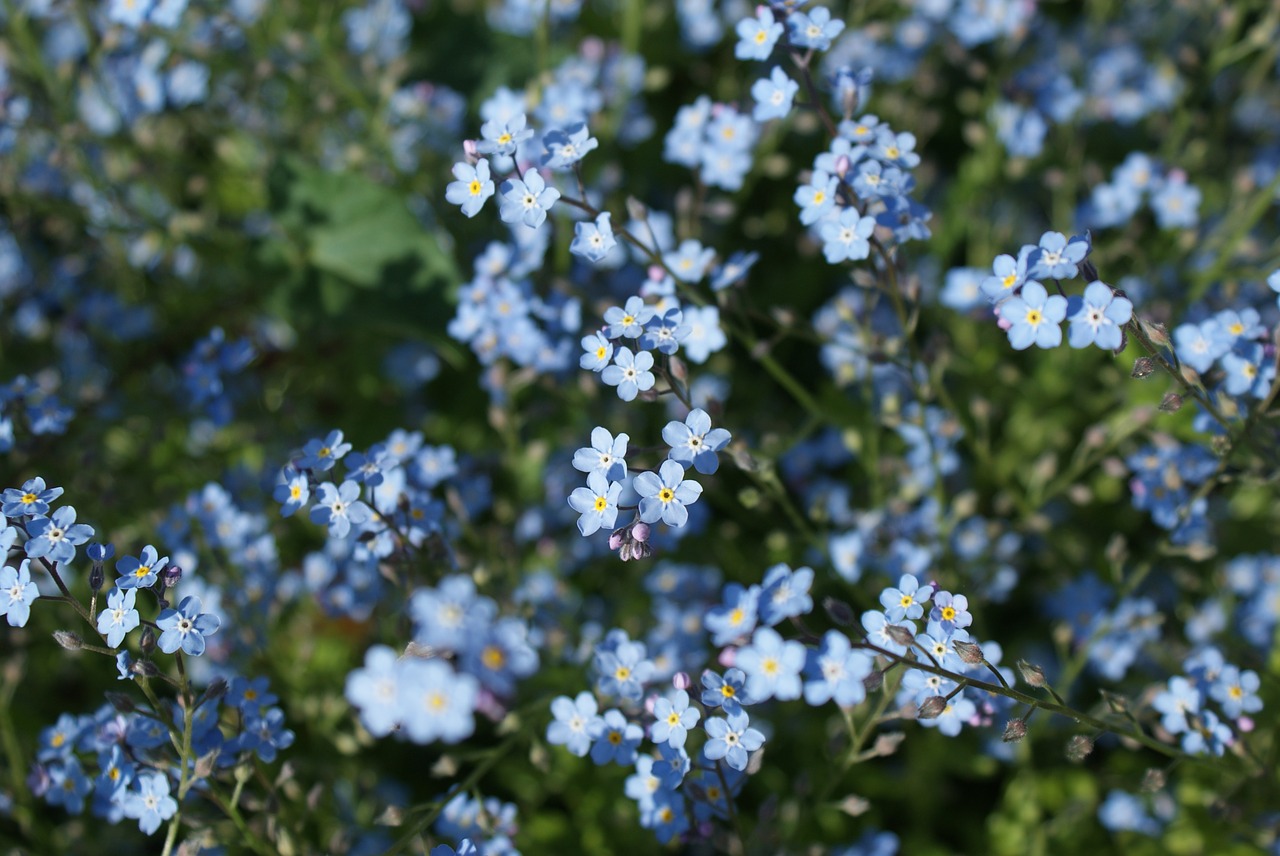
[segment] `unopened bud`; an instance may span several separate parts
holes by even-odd
[[[130,670],[138,675],[149,678],[158,676],[160,672],[157,666],[149,660],[140,660],[130,664]]]
[[[183,574],[183,569],[177,565],[169,565],[161,572],[160,577],[161,584],[165,588],[173,588],[180,580]]]
[[[1159,410],[1163,412],[1170,413],[1176,412],[1181,409],[1183,402],[1183,397],[1177,393],[1169,392],[1163,398],[1159,406]]]
[[[1093,747],[1093,741],[1088,737],[1081,735],[1076,735],[1069,740],[1066,749],[1066,756],[1068,760],[1074,763],[1081,762],[1092,753]]]
[[[141,635],[139,645],[141,653],[145,656],[149,656],[154,653],[156,646],[156,639],[154,630],[149,626],[144,628],[143,632]]]
[[[1156,792],[1164,788],[1167,783],[1167,777],[1165,771],[1157,768],[1148,768],[1145,773],[1140,787],[1143,792],[1150,793]]]
[[[919,706],[917,713],[917,718],[924,720],[934,719],[941,715],[947,708],[947,701],[945,697],[936,695],[928,698]]]
[[[1019,742],[1027,735],[1027,726],[1025,720],[1019,718],[1009,719],[1006,725],[1001,739],[1006,743]]]
[[[631,528],[630,533],[631,537],[636,541],[642,543],[646,543],[650,537],[651,529],[650,524],[643,522],[638,522]]]
[[[619,550],[623,544],[626,531],[625,527],[613,531],[610,536],[608,544],[611,551]]]
[[[954,641],[954,647],[962,662],[969,665],[974,665],[981,664],[985,659],[980,645],[974,643],[963,641]]]
[[[911,631],[907,628],[899,625],[890,624],[885,627],[884,632],[897,644],[906,647],[910,647],[914,641],[914,637]]]
[[[82,649],[84,644],[81,638],[73,632],[60,630],[61,631],[55,631],[53,635],[56,642],[65,650],[73,651]]]
[[[223,696],[224,696],[228,689],[228,684],[224,677],[215,677],[206,689],[197,706],[202,705],[208,702],[215,702]]]
[[[1090,260],[1086,259],[1080,263],[1079,268],[1080,273],[1086,282],[1091,283],[1099,279],[1099,274],[1095,265]]]
[[[872,693],[884,686],[884,672],[879,669],[877,669],[862,679],[862,686],[867,692]]]
[[[634,197],[629,196],[626,200],[626,207],[630,218],[636,221],[645,221],[648,217],[648,211],[646,206],[640,201]]]
[[[1169,335],[1164,325],[1157,322],[1142,320],[1140,323],[1142,329],[1154,345],[1161,347],[1169,344]]]
[[[89,578],[89,586],[92,593],[97,594],[103,587],[105,580],[105,571],[102,563],[96,562],[91,567]]]
[[[672,679],[672,683],[675,689],[680,690],[687,690],[692,684],[691,676],[686,672],[680,671],[675,674]]]
[[[216,763],[221,751],[220,749],[215,749],[198,758],[194,772],[199,779],[206,779],[213,773],[216,767]]]
[[[1155,360],[1151,357],[1145,356],[1138,358],[1135,362],[1134,367],[1131,373],[1131,377],[1138,379],[1144,379],[1150,376],[1155,370]]]
[[[906,736],[904,732],[899,731],[882,734],[877,737],[873,745],[873,752],[876,757],[886,757],[895,753],[898,747]]]
[[[136,711],[136,705],[132,699],[126,694],[115,692],[108,692],[105,694],[108,701],[114,709],[123,714],[129,714]]]
[[[1127,699],[1120,695],[1103,690],[1101,694],[1113,712],[1120,713],[1126,713],[1129,709],[1129,704]]]
[[[688,379],[688,372],[687,367],[684,361],[675,356],[671,356],[668,361],[669,369],[673,378],[683,383]]]
[[[848,626],[852,625],[855,619],[854,611],[850,605],[842,601],[832,597],[826,597],[823,601],[823,606],[825,611],[832,620],[839,625],[844,626]]]
[[[1032,687],[1039,688],[1043,687],[1047,685],[1047,680],[1042,668],[1037,665],[1032,664],[1024,660],[1019,660],[1016,664],[1017,669],[1023,681]]]

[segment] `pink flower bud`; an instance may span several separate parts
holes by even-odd
[[[672,679],[672,683],[675,689],[680,690],[687,690],[692,684],[691,676],[686,672],[676,672]]]

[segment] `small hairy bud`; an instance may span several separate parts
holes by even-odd
[[[1120,695],[1103,690],[1101,694],[1113,712],[1120,713],[1126,713],[1129,709],[1129,704],[1127,699]]]
[[[823,605],[824,609],[830,618],[837,624],[843,626],[849,626],[853,624],[855,616],[852,607],[843,601],[827,596],[823,601]]]
[[[1085,281],[1091,283],[1100,279],[1097,267],[1087,258],[1080,263],[1079,270]]]
[[[1066,749],[1066,756],[1068,760],[1074,763],[1081,762],[1092,753],[1093,747],[1093,741],[1087,737],[1082,735],[1076,735],[1069,740]]]
[[[149,678],[158,676],[160,673],[158,668],[154,663],[149,660],[139,660],[131,664],[130,670],[138,675]]]
[[[1039,688],[1046,686],[1047,681],[1042,668],[1037,665],[1032,664],[1024,660],[1020,660],[1015,664],[1023,681],[1032,687]]]
[[[203,779],[209,777],[214,771],[216,767],[216,763],[221,751],[220,749],[215,749],[199,758],[196,763],[195,772],[198,777]]]
[[[136,706],[133,700],[125,694],[116,692],[108,692],[105,694],[108,701],[114,709],[121,713],[126,714],[132,713],[136,710]]]
[[[955,641],[954,647],[958,655],[963,662],[969,665],[974,665],[981,664],[984,660],[984,655],[980,646],[974,643],[962,641]]]
[[[146,626],[141,636],[139,644],[141,653],[145,656],[149,656],[154,653],[156,646],[156,637],[153,628]]]
[[[173,588],[180,580],[183,574],[183,569],[179,566],[175,564],[166,567],[160,574],[160,582],[164,588]]]
[[[53,635],[55,640],[63,649],[73,651],[82,649],[84,644],[81,638],[76,634],[70,631],[55,631]]]
[[[626,201],[626,208],[630,218],[637,221],[645,221],[648,217],[648,209],[642,202],[634,197],[628,197]]]
[[[105,580],[105,571],[102,563],[96,562],[91,567],[89,578],[89,586],[92,593],[97,594],[103,587]]]
[[[909,647],[913,644],[914,638],[910,630],[904,626],[890,624],[886,626],[885,631],[888,636],[896,643],[900,645]]]
[[[905,732],[898,731],[882,734],[877,737],[873,745],[873,752],[876,757],[886,757],[895,753],[898,747],[905,738]]]
[[[1154,345],[1161,347],[1169,344],[1170,339],[1167,331],[1163,324],[1152,321],[1142,320],[1140,323],[1143,330]]]
[[[1002,740],[1007,743],[1014,742],[1020,742],[1027,734],[1027,726],[1024,719],[1016,718],[1009,720],[1006,725],[1002,736]]]
[[[882,670],[874,670],[862,680],[867,693],[875,692],[880,689],[883,684],[884,678],[884,674]]]
[[[1157,768],[1150,768],[1145,771],[1141,785],[1141,790],[1146,793],[1154,793],[1164,788],[1167,783],[1167,777],[1165,771]]]
[[[224,677],[216,677],[211,682],[202,696],[198,706],[212,701],[216,701],[224,696],[228,689],[228,684]]]
[[[1183,405],[1183,397],[1177,393],[1169,392],[1163,398],[1158,407],[1160,411],[1168,413],[1178,412]]]
[[[924,720],[934,719],[941,715],[947,708],[947,701],[945,697],[941,696],[931,696],[920,705],[917,712],[917,718]]]
[[[1144,379],[1150,376],[1155,370],[1155,360],[1151,357],[1145,356],[1138,358],[1135,362],[1134,367],[1131,373],[1131,377],[1138,379]]]

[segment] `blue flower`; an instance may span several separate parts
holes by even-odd
[[[140,622],[140,616],[135,606],[137,588],[123,590],[117,587],[112,590],[108,597],[107,608],[98,615],[97,630],[106,636],[107,645],[117,649],[122,643],[127,632],[137,627]]]
[[[158,551],[151,545],[147,545],[138,557],[128,556],[124,557],[116,563],[116,570],[121,575],[115,584],[122,589],[145,588],[153,586],[157,582],[159,573],[168,565],[169,557],[158,557]]]
[[[328,526],[328,534],[336,538],[346,537],[353,524],[359,526],[369,521],[374,513],[364,502],[359,500],[360,486],[352,480],[346,480],[339,487],[328,481],[317,488],[316,504],[310,510],[310,519],[315,523]]]
[[[474,166],[464,162],[455,163],[452,169],[455,180],[446,186],[446,201],[461,206],[461,211],[468,217],[473,217],[480,211],[484,204],[495,193],[495,185],[491,178],[489,162],[481,157]]]
[[[190,595],[181,601],[177,609],[169,608],[162,611],[156,620],[156,628],[162,631],[157,641],[158,646],[163,652],[171,654],[180,648],[190,656],[200,656],[206,648],[205,637],[216,633],[220,627],[220,619],[214,614],[200,612],[202,604],[199,598]]]
[[[950,633],[957,628],[963,628],[969,626],[972,621],[972,616],[967,610],[967,598],[963,595],[955,595],[946,591],[939,591],[932,598],[932,608],[929,618],[931,622],[937,623],[944,633]]]
[[[574,468],[585,473],[598,472],[610,481],[623,481],[627,474],[627,465],[625,459],[629,437],[626,433],[620,433],[615,437],[602,427],[598,426],[592,430],[591,438],[592,446],[579,448],[574,454],[573,463]]]
[[[1211,685],[1209,691],[1210,696],[1219,702],[1225,715],[1229,718],[1235,719],[1245,714],[1254,713],[1262,709],[1263,703],[1258,694],[1260,679],[1257,673],[1251,670],[1242,671],[1235,666],[1227,665],[1218,675]]]
[[[643,696],[644,686],[653,676],[654,664],[647,657],[646,646],[641,642],[624,641],[612,650],[597,650],[594,660],[594,666],[599,675],[597,687],[602,694],[637,701]]]
[[[709,670],[703,672],[701,682],[704,688],[701,697],[702,704],[709,708],[722,707],[726,713],[732,714],[741,711],[743,706],[755,702],[745,691],[746,675],[741,669],[735,667],[727,669],[723,676]]]
[[[581,338],[580,344],[585,352],[580,356],[579,363],[581,368],[599,372],[608,366],[613,356],[613,344],[603,332],[597,332]]]
[[[763,733],[749,726],[749,718],[744,710],[729,714],[726,718],[714,717],[709,719],[705,726],[708,736],[703,751],[706,758],[713,761],[723,759],[733,770],[744,771],[748,765],[749,753],[760,748],[765,741]]]
[[[1027,277],[1033,279],[1066,279],[1074,277],[1078,273],[1079,265],[1089,252],[1090,246],[1088,238],[1073,238],[1069,243],[1064,234],[1050,231],[1043,234],[1037,247],[1033,248],[1029,256],[1029,267]]]
[[[713,291],[722,290],[743,281],[746,275],[759,259],[759,253],[738,251],[734,253],[721,265],[714,270],[710,284]]]
[[[645,325],[653,318],[654,310],[650,307],[646,306],[642,297],[634,296],[628,299],[624,307],[612,307],[606,310],[604,317],[605,323],[609,325],[606,332],[610,339],[621,337],[638,338],[643,334]]]
[[[797,617],[812,611],[813,603],[809,591],[814,579],[812,568],[802,567],[793,571],[787,564],[776,564],[768,570],[762,582],[759,600],[761,618],[767,626],[775,626],[787,617]]]
[[[547,186],[545,181],[537,171],[530,170],[525,172],[524,179],[511,179],[504,181],[500,188],[502,194],[500,212],[500,218],[507,223],[521,223],[532,228],[537,228],[545,221],[547,213],[561,195],[558,190]]]
[[[923,612],[921,604],[928,602],[934,591],[931,586],[920,587],[918,579],[911,575],[905,574],[900,577],[898,586],[885,588],[878,599],[884,608],[886,617],[892,622],[897,622],[904,618],[913,619],[921,618]]]
[[[49,503],[64,493],[62,487],[46,488],[44,478],[36,477],[25,482],[20,489],[6,488],[0,496],[0,515],[11,518],[40,516],[49,513]]]
[[[1094,281],[1087,286],[1083,296],[1083,300],[1077,311],[1069,319],[1070,323],[1068,339],[1071,348],[1084,348],[1093,343],[1103,349],[1114,350],[1121,346],[1122,338],[1121,326],[1128,323],[1132,317],[1132,303],[1126,298],[1118,296],[1110,286],[1100,281]]]
[[[334,429],[323,439],[313,439],[307,442],[303,450],[303,456],[296,466],[300,469],[309,469],[321,472],[331,469],[337,461],[347,454],[352,448],[352,444],[344,442],[343,431]]]
[[[27,622],[30,612],[30,604],[40,596],[37,586],[32,582],[30,574],[30,559],[24,559],[17,570],[7,565],[0,569],[0,615],[6,615],[9,626],[22,628]]]
[[[571,700],[566,696],[558,697],[551,702],[551,710],[555,720],[548,725],[547,740],[551,745],[564,745],[569,752],[578,757],[585,757],[590,751],[592,742],[600,737],[604,728],[604,721],[598,714],[597,702],[592,694],[584,691]]]
[[[1182,741],[1182,749],[1189,754],[1209,754],[1220,757],[1224,754],[1226,746],[1231,745],[1235,739],[1230,726],[1222,722],[1212,710],[1204,709],[1191,718],[1191,727],[1184,735]]]
[[[736,582],[725,585],[723,603],[707,610],[703,618],[705,629],[712,634],[713,645],[723,646],[754,631],[757,620],[757,606],[761,590],[759,586],[744,587]]]
[[[589,152],[598,147],[598,141],[591,136],[584,122],[577,122],[562,130],[553,130],[546,133],[543,138],[543,143],[546,153],[542,158],[542,164],[553,169],[563,170],[568,169],[578,162]]]
[[[701,474],[713,474],[718,470],[718,453],[731,441],[731,434],[724,428],[712,429],[710,416],[703,409],[695,408],[687,416],[685,422],[671,421],[663,428],[662,438],[671,448],[668,458],[681,464],[686,468],[692,466]]]
[[[660,520],[670,526],[678,528],[684,525],[689,517],[686,505],[695,503],[703,491],[701,485],[684,479],[685,470],[677,461],[666,460],[661,465],[657,474],[650,472],[641,473],[634,481],[634,486],[641,499],[639,506],[641,520],[646,523],[653,523]]]
[[[905,655],[907,647],[894,639],[889,630],[894,627],[899,628],[904,632],[914,636],[916,629],[915,624],[908,620],[902,619],[896,622],[889,619],[884,612],[870,610],[863,613],[860,623],[867,632],[869,641],[878,647],[891,652],[899,656]]]
[[[400,672],[396,652],[387,645],[374,645],[366,651],[363,667],[351,671],[345,680],[344,695],[349,703],[360,710],[360,723],[375,737],[385,736],[393,731],[398,723],[399,715]]]
[[[772,70],[769,78],[761,78],[752,85],[751,93],[756,102],[752,115],[756,121],[761,122],[776,118],[784,118],[791,109],[795,95],[798,91],[800,85],[794,81],[779,67],[775,66]]]
[[[666,252],[663,256],[663,261],[674,277],[683,282],[693,283],[701,280],[715,255],[714,249],[705,247],[698,241],[690,239],[682,242],[676,250]]]
[[[861,215],[855,207],[841,208],[838,216],[823,223],[820,230],[820,234],[824,242],[824,255],[828,262],[834,264],[848,260],[858,260],[867,258],[870,253],[869,239],[873,234],[876,224],[875,218]]]
[[[577,525],[583,537],[589,536],[602,528],[612,529],[616,521],[617,513],[617,503],[623,486],[618,482],[609,482],[600,472],[590,472],[587,479],[587,486],[576,488],[568,498],[569,505],[580,514]]]
[[[527,116],[521,112],[506,119],[493,117],[481,125],[481,139],[476,144],[476,151],[483,154],[512,155],[516,153],[519,144],[531,138],[534,133],[533,129],[527,128]]]
[[[858,704],[866,698],[865,680],[873,671],[874,659],[864,651],[853,649],[848,638],[838,631],[830,630],[824,635],[820,649],[808,649],[805,671],[806,679],[803,689],[804,698],[808,704],[816,706],[833,700],[843,708]]]
[[[590,751],[590,755],[594,763],[599,766],[612,762],[624,766],[628,766],[635,762],[637,748],[643,739],[643,731],[640,726],[629,722],[619,710],[611,709],[603,714],[601,731]]]
[[[682,309],[673,306],[660,316],[656,314],[647,324],[644,332],[638,340],[638,347],[647,350],[656,350],[661,353],[671,355],[677,352],[680,341],[688,337],[692,329],[690,325],[684,323]]]
[[[997,256],[993,263],[993,275],[983,280],[979,289],[993,302],[998,302],[1012,296],[1027,280],[1028,259],[1035,247],[1024,247],[1017,258],[1004,254]]]
[[[826,50],[830,48],[833,39],[841,33],[845,26],[844,20],[832,19],[830,10],[825,7],[817,6],[808,13],[797,10],[792,12],[787,21],[790,31],[791,43],[797,47],[815,50]]]
[[[31,558],[44,558],[53,563],[66,563],[75,558],[75,547],[86,542],[95,532],[89,525],[75,523],[76,512],[73,506],[65,506],[53,511],[50,517],[37,516],[27,521],[26,528],[29,538],[24,547],[27,556]]]
[[[762,627],[756,630],[750,645],[738,650],[735,663],[747,676],[746,691],[754,701],[763,701],[772,698],[787,700],[799,698],[802,691],[800,675],[805,665],[806,658],[804,644],[794,640],[785,640],[774,628]]]
[[[1008,334],[1009,340],[1014,349],[1023,350],[1034,344],[1042,348],[1052,348],[1060,344],[1062,339],[1061,323],[1065,317],[1067,306],[1066,298],[1060,295],[1048,295],[1043,285],[1035,281],[1027,281],[1019,296],[1009,298],[1000,307],[1001,317],[1010,323]]]
[[[742,60],[763,60],[767,59],[784,30],[783,24],[776,22],[772,11],[766,6],[762,6],[757,9],[756,18],[746,18],[739,22],[735,28],[740,40],[735,46],[735,56]]]
[[[656,743],[665,743],[674,748],[683,748],[687,738],[687,732],[697,724],[701,714],[696,708],[690,707],[690,698],[686,691],[678,690],[671,698],[661,697],[655,702],[653,710],[655,721],[651,728],[650,737]]]
[[[594,221],[580,221],[575,224],[575,237],[570,245],[570,251],[593,262],[601,262],[617,245],[611,225],[611,213],[602,211]]]
[[[121,810],[126,817],[138,820],[141,831],[149,835],[157,831],[162,823],[174,815],[178,807],[176,800],[170,794],[170,785],[165,773],[144,772],[139,774],[137,782],[139,789],[129,791],[122,801]]]
[[[401,689],[398,696],[399,717],[406,735],[414,742],[424,744],[440,740],[446,743],[456,743],[470,736],[475,726],[473,713],[479,692],[479,682],[472,675],[455,672],[451,666],[439,658],[425,660],[410,658],[402,663],[399,670]]]
[[[793,196],[795,203],[801,207],[800,220],[803,225],[811,225],[819,220],[835,206],[838,179],[824,171],[818,170],[813,173],[809,184],[799,186]]]
[[[306,475],[291,466],[286,466],[282,470],[273,492],[273,497],[275,501],[282,503],[281,513],[282,517],[289,517],[302,507],[306,505],[310,498],[310,486]]]
[[[625,401],[633,401],[639,392],[646,391],[652,388],[657,380],[650,370],[655,362],[651,353],[644,351],[634,354],[628,347],[619,347],[614,358],[614,364],[605,368],[601,374],[601,379],[605,384],[617,387],[618,397]]]

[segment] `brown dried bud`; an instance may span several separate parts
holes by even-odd
[[[918,706],[917,718],[924,720],[934,719],[941,715],[946,709],[948,705],[946,698],[942,696],[931,696]]]
[[[82,649],[84,646],[83,640],[75,632],[59,630],[61,631],[55,631],[53,635],[56,642],[65,650],[73,651]]]
[[[1183,397],[1177,393],[1169,392],[1163,398],[1158,407],[1161,412],[1171,413],[1179,411],[1183,404]]]
[[[873,745],[873,754],[878,757],[886,757],[895,753],[898,747],[905,737],[905,733],[900,731],[882,734],[877,737]]]
[[[648,217],[648,209],[642,202],[634,197],[629,196],[626,200],[626,207],[629,217],[636,221],[645,221]]]
[[[1020,742],[1027,734],[1027,726],[1024,719],[1016,718],[1009,720],[1006,725],[1002,736],[1002,740],[1007,743],[1014,742]]]
[[[1076,735],[1069,740],[1066,749],[1066,756],[1068,760],[1074,763],[1081,762],[1092,753],[1093,747],[1093,741],[1088,737],[1081,735]]]
[[[1154,345],[1161,347],[1169,344],[1170,339],[1167,331],[1163,324],[1157,322],[1145,320],[1141,320],[1140,323],[1142,329]]]
[[[143,631],[140,638],[139,645],[141,653],[145,656],[149,656],[154,653],[156,646],[156,636],[154,631],[150,626],[146,626]]]
[[[855,615],[851,606],[847,603],[829,596],[823,599],[823,606],[829,617],[837,624],[843,626],[850,626],[854,623]]]
[[[969,665],[976,665],[980,664],[985,660],[984,655],[980,645],[974,643],[963,641],[954,641],[954,647],[961,661]]]
[[[1131,373],[1131,377],[1137,379],[1145,379],[1154,373],[1156,364],[1154,358],[1147,356],[1138,358],[1135,362],[1134,367]]]

